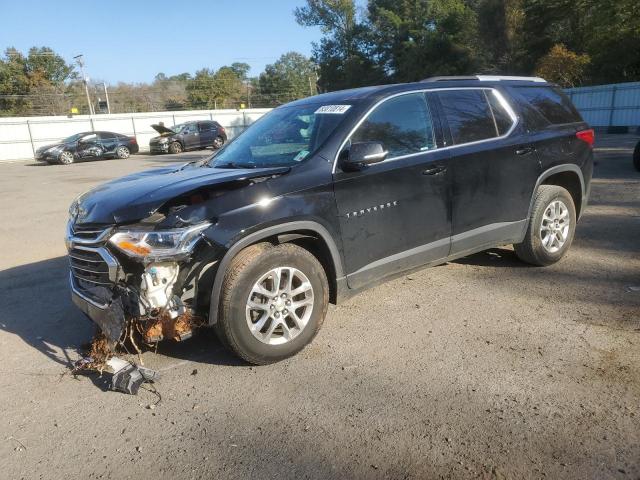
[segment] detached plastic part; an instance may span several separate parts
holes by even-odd
[[[152,383],[160,379],[160,373],[151,369],[135,365],[129,362],[113,356],[107,363],[114,371],[112,379],[112,390],[121,392],[133,395],[137,395],[140,387],[143,383],[148,382]]]

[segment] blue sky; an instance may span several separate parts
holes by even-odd
[[[214,69],[235,61],[246,62],[252,66],[251,75],[259,74],[266,64],[272,63],[283,53],[293,50],[310,56],[313,41],[318,41],[321,36],[319,29],[299,27],[292,13],[294,8],[305,4],[305,0],[201,0],[167,1],[115,0],[98,2],[83,0],[74,1],[70,0],[1,0],[0,4],[3,20],[0,29],[0,48],[2,52],[10,45],[25,53],[31,46],[49,46],[68,61],[80,53],[84,54],[87,74],[93,80],[140,82],[152,81],[156,73],[163,72],[168,75],[189,72],[205,67]]]

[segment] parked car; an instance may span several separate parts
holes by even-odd
[[[493,247],[514,244],[516,256],[529,264],[543,266],[559,261],[569,250],[579,217],[586,207],[592,173],[594,133],[561,90],[539,78],[476,77],[436,79],[416,83],[373,87],[317,95],[276,108],[210,159],[136,174],[105,184],[79,197],[71,206],[67,238],[71,267],[71,286],[74,303],[101,327],[113,344],[124,335],[127,318],[135,318],[147,341],[180,336],[194,325],[194,317],[214,328],[225,346],[250,363],[263,364],[284,359],[299,351],[312,340],[322,325],[329,302],[336,303],[370,286],[415,268],[440,264]]]
[[[59,143],[40,147],[36,152],[35,160],[51,163],[69,164],[79,161],[96,160],[110,158],[128,158],[131,154],[139,152],[139,148],[135,137],[131,137],[113,132],[99,131],[95,132],[84,132],[73,135],[63,140]]]
[[[213,121],[194,121],[177,125],[171,128],[166,127],[161,124],[151,125],[161,135],[150,140],[150,151],[153,153],[171,153],[175,154],[183,151],[201,149],[212,147],[217,150],[221,148],[227,140],[226,130],[217,122]]]

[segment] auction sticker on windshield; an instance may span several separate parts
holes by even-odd
[[[352,105],[326,105],[317,109],[314,113],[317,114],[344,114]]]

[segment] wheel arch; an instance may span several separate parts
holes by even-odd
[[[551,168],[543,172],[539,177],[534,188],[531,200],[527,220],[531,217],[533,207],[535,200],[535,195],[537,190],[540,185],[555,185],[565,188],[571,195],[575,205],[577,218],[579,218],[586,203],[586,195],[584,177],[582,171],[577,165],[571,164],[563,164]]]
[[[320,262],[325,270],[329,284],[331,303],[336,303],[338,296],[339,280],[345,278],[341,256],[337,245],[329,231],[322,224],[312,221],[295,221],[276,225],[261,229],[237,240],[227,251],[220,261],[214,279],[210,298],[209,311],[209,326],[217,323],[218,308],[225,274],[232,260],[240,251],[249,246],[264,241],[270,241],[277,244],[282,243],[296,243],[311,252]]]

